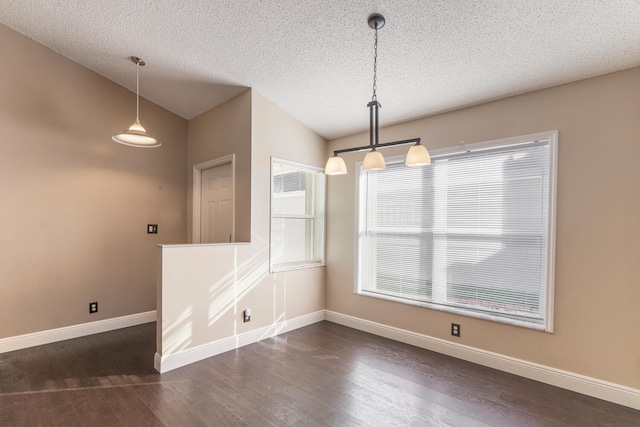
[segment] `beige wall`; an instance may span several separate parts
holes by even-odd
[[[354,294],[355,188],[354,164],[363,154],[344,155],[350,174],[328,178],[327,309],[404,329],[635,388],[640,388],[640,342],[638,331],[640,321],[640,171],[640,68],[629,70],[498,101],[475,107],[381,129],[381,142],[417,137],[430,149],[454,146],[463,140],[471,143],[552,130],[559,130],[556,259],[555,330],[553,334],[406,305]],[[330,150],[368,144],[367,134],[330,141]],[[449,334],[451,322],[461,323],[463,338],[453,339]]]
[[[259,208],[252,213],[252,225],[254,234],[268,241],[270,220],[270,167],[271,157],[276,157],[305,164],[324,168],[326,149],[326,141],[321,138],[254,90],[252,94],[252,171],[254,175],[252,181],[252,197],[253,203],[258,203]]]
[[[0,52],[4,53],[0,73],[0,334],[1,338],[148,311],[156,308],[155,281],[156,243],[184,243],[186,191],[185,166],[187,122],[142,98],[140,108],[142,124],[164,144],[158,149],[138,149],[114,143],[110,136],[130,126],[135,118],[135,94],[0,24]],[[159,223],[159,235],[146,235],[147,223]],[[88,303],[99,301],[99,314],[88,315]]]
[[[248,90],[213,109],[189,121],[188,130],[187,177],[188,181],[187,208],[187,240],[192,242],[193,196],[193,165],[235,154],[235,183],[236,187],[235,212],[235,242],[250,242],[251,227],[251,94]]]
[[[158,356],[161,362],[185,354],[197,347],[213,345],[218,341],[325,309],[325,267],[320,267],[270,274],[269,269],[270,200],[270,158],[274,156],[321,167],[325,159],[326,142],[255,91],[251,90],[226,103],[228,117],[234,117],[238,123],[250,123],[251,147],[251,243],[172,246],[160,247],[161,273],[159,283],[159,326]],[[229,126],[225,119],[212,124],[198,123],[211,134],[219,134]],[[201,152],[201,147],[191,145],[210,144],[205,138],[193,138],[190,127],[189,152]],[[241,313],[249,307],[252,311],[251,323],[243,323]],[[204,121],[214,118],[217,113],[216,109],[198,118]]]
[[[326,141],[254,90],[252,90],[252,188],[251,195],[253,208],[251,213],[252,231],[252,244],[268,250],[270,235],[271,156],[319,167],[323,166],[325,161]],[[249,300],[245,302],[246,306],[251,306],[254,313],[264,311],[267,319],[290,319],[324,309],[325,301],[325,266],[270,274],[264,280],[259,291]],[[271,303],[274,295],[279,295],[279,304],[274,305],[279,312],[272,315]],[[264,252],[263,262],[268,263],[268,253]]]

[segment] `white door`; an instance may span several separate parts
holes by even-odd
[[[231,163],[202,170],[201,175],[201,208],[200,243],[224,243],[232,241],[233,225],[233,199],[232,176],[232,167]]]

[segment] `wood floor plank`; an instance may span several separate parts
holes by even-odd
[[[253,383],[254,376],[248,376],[238,375],[221,377],[217,371],[205,369],[200,369],[188,374],[196,384],[210,396],[236,414],[243,414],[239,418],[249,425],[282,425],[284,421],[272,415],[267,409],[264,401],[256,400],[251,400],[225,382],[224,379],[233,378],[236,382]]]
[[[417,404],[413,405],[410,418],[405,413],[407,402],[398,403],[398,397],[402,397],[402,391],[393,390],[397,392],[390,396],[380,393],[380,389],[372,379],[369,383],[370,387],[366,388],[350,379],[353,375],[353,371],[340,369],[339,364],[333,363],[336,359],[324,359],[315,357],[311,352],[307,356],[298,360],[298,366],[287,365],[286,372],[282,373],[288,381],[295,381],[300,376],[300,372],[320,372],[327,383],[321,384],[319,378],[313,379],[314,384],[321,389],[304,390],[308,393],[323,396],[331,395],[337,397],[337,401],[331,401],[332,405],[345,412],[359,414],[358,419],[365,423],[370,423],[376,420],[386,420],[386,423],[398,423],[408,425],[433,422],[438,421],[430,415],[435,409],[440,419],[444,419],[452,425],[484,425],[479,422],[441,407],[416,399]],[[260,363],[260,353],[242,359],[249,359],[256,363]],[[348,407],[343,406],[344,401],[356,402]],[[334,387],[336,383],[341,385],[340,389],[336,391]],[[262,356],[268,355],[263,346]],[[296,383],[304,388],[304,383]],[[390,413],[394,413],[393,417],[389,417]],[[360,407],[366,409],[361,412]]]
[[[441,426],[601,426],[640,427],[640,411],[613,404],[327,322],[321,322],[162,374],[153,371],[153,355],[155,351],[155,324],[148,324],[0,355],[0,425],[21,426],[54,425],[250,426]]]
[[[297,406],[280,395],[264,387],[256,381],[249,381],[239,378],[227,378],[221,380],[228,386],[243,396],[249,401],[258,403],[282,424],[289,426],[326,426],[327,424],[306,411],[304,407]]]
[[[12,391],[17,392],[30,390],[27,377],[22,361],[21,352],[15,352],[0,354],[0,394],[7,391]]]
[[[494,425],[503,425],[526,424],[522,419],[530,419],[535,426],[539,421],[544,421],[547,412],[531,411],[526,402],[509,402],[500,396],[503,392],[491,383],[466,372],[467,367],[477,370],[479,366],[456,360],[452,368],[446,363],[438,362],[449,362],[450,358],[437,361],[444,356],[435,357],[436,365],[423,365],[424,354],[412,355],[415,350],[409,346],[403,349],[403,344],[390,342],[379,348],[368,347],[357,351],[360,355],[364,352],[370,355],[359,366],[360,376],[356,381],[361,384],[366,384],[371,376],[377,373],[379,378],[394,379],[404,379],[404,387],[411,389],[413,383],[420,388],[420,397],[428,395],[430,400],[460,414],[473,413],[479,421]],[[437,375],[424,375],[433,369],[437,370]],[[434,392],[440,397],[436,402],[433,397]],[[560,419],[555,415],[554,419],[557,423]],[[383,387],[373,383],[372,387]]]
[[[29,394],[29,398],[31,406],[30,422],[38,426],[78,426],[82,425],[75,412],[68,392],[64,390],[51,391],[37,392]]]
[[[32,412],[31,402],[28,395],[20,393],[21,394],[4,395],[0,395],[0,426],[28,426],[30,421],[29,416]]]
[[[218,401],[216,396],[210,396],[201,388],[192,382],[177,382],[166,385],[176,392],[182,402],[188,405],[194,415],[195,415],[208,426],[245,426],[249,425],[240,418],[240,414],[234,414],[233,408],[229,409]]]
[[[205,426],[206,424],[191,412],[189,404],[182,401],[168,385],[159,383],[135,388],[135,390],[145,404],[164,425],[169,426],[187,426],[194,427]]]
[[[216,358],[216,363],[233,362],[226,367],[229,372],[235,372],[239,365],[250,363],[257,366],[251,370],[257,372],[264,372],[260,375],[255,375],[250,379],[250,384],[254,384],[263,389],[265,393],[278,396],[283,400],[292,404],[303,411],[309,414],[315,419],[320,420],[327,425],[348,425],[352,426],[367,425],[349,414],[328,404],[324,395],[319,399],[296,385],[300,383],[301,377],[292,371],[291,360],[279,359],[271,359],[272,355],[267,352],[264,345],[256,345],[242,348],[235,352],[233,358],[231,352]],[[242,379],[237,373],[227,380],[231,381]]]
[[[81,425],[88,426],[119,426],[123,425],[117,416],[113,408],[109,403],[100,389],[81,389],[77,390],[69,391],[69,395],[76,415]]]
[[[332,405],[330,399],[319,398],[308,393],[304,390],[298,387],[291,385],[277,389],[279,396],[314,416],[315,419],[320,419],[326,424],[330,426],[366,426],[370,424],[355,417],[355,416]]]
[[[251,401],[228,385],[222,380],[216,380],[211,382],[207,394],[221,403],[238,415],[246,424],[260,426],[276,426],[283,425],[283,421],[272,415],[265,407],[266,402],[262,400],[257,400]],[[244,381],[250,381],[250,378],[245,378]]]
[[[108,403],[121,424],[127,426],[131,425],[140,426],[165,426],[165,425],[142,400],[137,394],[133,386],[123,386],[119,387],[112,387],[100,388],[99,392]]]

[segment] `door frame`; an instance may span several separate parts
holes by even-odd
[[[226,156],[200,163],[193,166],[193,183],[192,187],[193,191],[192,200],[192,244],[201,243],[201,239],[200,235],[201,229],[201,202],[202,180],[202,171],[211,168],[221,166],[227,164],[231,164],[232,174],[232,226],[232,236],[231,241],[235,243],[235,158],[235,154]]]

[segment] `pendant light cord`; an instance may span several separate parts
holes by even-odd
[[[136,118],[138,122],[139,120],[139,70],[140,64],[138,63],[140,62],[136,63]]]

